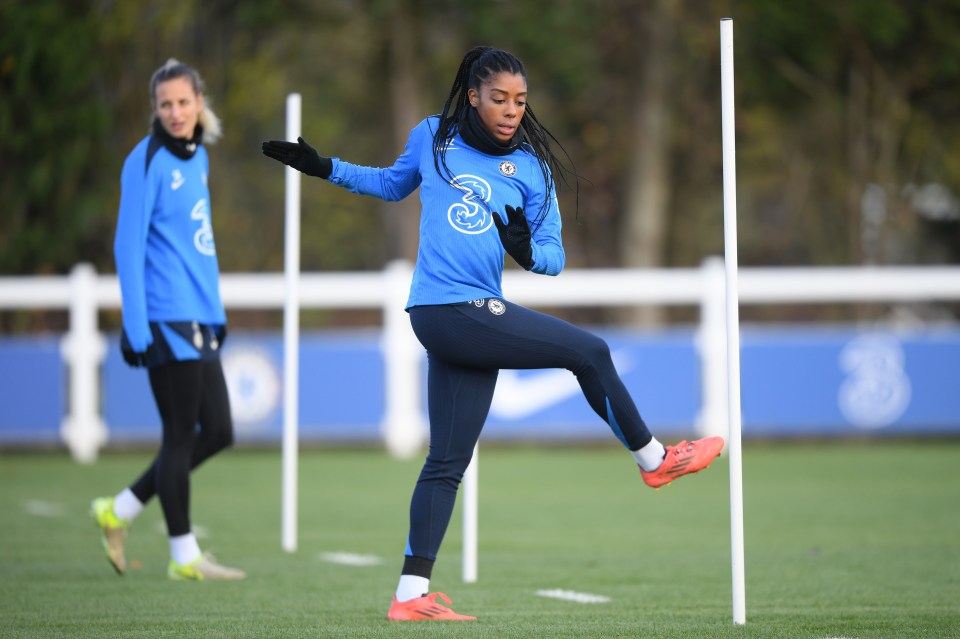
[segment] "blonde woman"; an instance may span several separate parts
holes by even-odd
[[[194,68],[171,58],[151,78],[152,129],[126,158],[121,177],[121,194],[114,250],[122,297],[122,353],[128,365],[146,368],[162,422],[162,444],[153,462],[136,481],[113,497],[94,499],[90,513],[101,532],[108,560],[119,575],[126,571],[124,548],[128,528],[154,494],[159,498],[169,537],[170,558],[167,575],[174,580],[232,580],[245,578],[245,572],[218,564],[208,553],[202,553],[190,524],[190,471],[233,443],[233,424],[219,352],[226,335],[226,316],[219,292],[219,269],[212,228],[206,145],[220,136],[220,122],[205,101],[203,80]]]

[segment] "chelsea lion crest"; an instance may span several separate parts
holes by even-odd
[[[487,304],[489,310],[492,314],[497,315],[501,315],[505,312],[506,308],[505,304],[501,300],[497,299],[490,299]]]
[[[511,177],[515,175],[517,170],[516,165],[512,162],[508,160],[503,160],[499,166],[499,170],[504,176]]]

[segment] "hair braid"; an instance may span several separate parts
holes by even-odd
[[[447,179],[452,179],[453,175],[445,162],[447,141],[454,135],[463,113],[468,104],[468,94],[470,73],[473,63],[482,55],[493,48],[480,46],[473,48],[467,52],[462,60],[454,79],[450,92],[444,104],[443,109],[439,116],[440,120],[438,129],[434,136],[434,146],[433,150],[435,167],[438,173]]]

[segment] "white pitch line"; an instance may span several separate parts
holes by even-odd
[[[535,593],[539,596],[575,602],[583,604],[588,604],[607,603],[611,601],[610,597],[605,596],[559,589],[554,589],[550,590],[540,590]]]
[[[28,514],[39,517],[49,517],[54,518],[63,516],[64,512],[61,504],[39,500],[28,499],[23,502],[24,511]]]
[[[382,564],[381,558],[371,555],[364,555],[345,552],[325,552],[320,554],[320,558],[326,562],[344,565],[366,567]]]

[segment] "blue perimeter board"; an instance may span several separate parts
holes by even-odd
[[[955,435],[960,433],[960,398],[955,391],[960,374],[960,328],[897,331],[865,330],[847,326],[815,327],[777,326],[741,328],[741,404],[743,437],[777,437],[885,435]],[[300,341],[299,435],[302,442],[380,442],[385,404],[384,368],[380,329],[303,331]],[[693,327],[658,331],[596,330],[610,345],[618,370],[652,431],[662,438],[693,435],[702,400],[702,374]],[[68,401],[67,368],[61,356],[59,335],[0,338],[0,444],[57,444]],[[589,409],[572,374],[564,370],[502,371],[483,437],[489,440],[598,440],[612,437],[605,423]],[[279,332],[234,332],[229,337],[222,352],[239,443],[279,443],[282,429],[283,339]],[[108,334],[107,354],[101,370],[101,405],[112,443],[156,443],[159,439],[159,421],[145,370],[128,368],[120,355],[117,334]]]

